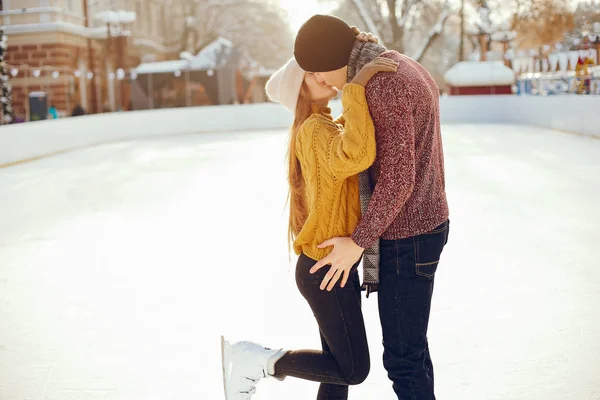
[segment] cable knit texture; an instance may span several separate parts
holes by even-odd
[[[362,248],[369,248],[380,238],[391,240],[410,237],[428,232],[448,219],[449,211],[446,197],[442,140],[440,126],[439,89],[432,77],[419,63],[395,51],[385,51],[380,54],[378,50],[372,52],[371,59],[379,55],[395,60],[400,64],[396,73],[377,74],[366,86],[366,97],[376,131],[377,157],[369,171],[374,190],[366,212],[352,235],[353,240]],[[357,72],[356,60],[350,59],[349,80],[351,71]]]
[[[294,242],[294,250],[296,254],[303,253],[315,260],[321,259],[330,253],[332,248],[318,249],[317,245],[333,237],[349,236],[355,229],[361,216],[359,200],[358,173],[369,168],[376,156],[375,129],[369,113],[364,87],[356,84],[346,84],[342,90],[343,116],[334,122],[328,108],[313,107],[313,114],[301,125],[297,138],[296,155],[300,162],[303,175],[306,183],[307,201],[309,213],[307,220]]]

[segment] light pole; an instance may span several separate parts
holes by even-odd
[[[94,56],[91,38],[90,39],[89,35],[86,41],[87,45],[87,57],[88,55],[87,70],[90,71],[95,71],[94,60]],[[98,112],[98,107],[99,107],[97,94],[96,93],[96,86],[95,81],[93,78],[90,80],[91,86],[91,104],[88,110],[93,110],[93,112]],[[89,0],[82,0],[83,2],[84,22],[86,29],[90,29],[90,24],[89,11],[88,4]],[[85,107],[87,105],[81,105]]]
[[[507,67],[512,68],[511,57],[509,53],[509,49],[510,43],[517,37],[517,33],[513,31],[510,31],[508,26],[504,26],[502,30],[495,33],[491,35],[491,40],[497,42],[502,43],[503,47],[503,56],[504,62]]]
[[[112,81],[117,81],[119,103],[118,108],[123,109],[123,104],[127,98],[126,87],[122,82],[125,77],[124,72],[127,68],[125,60],[125,50],[127,37],[130,35],[130,32],[122,29],[127,25],[134,23],[136,19],[136,13],[132,11],[122,10],[113,11],[113,9],[96,14],[95,18],[107,26],[107,47],[111,50],[113,41],[115,42],[117,79]]]
[[[478,0],[478,4],[479,8],[478,12],[479,16],[479,23],[477,24],[478,30],[478,34],[477,34],[479,41],[481,53],[480,61],[487,61],[488,45],[488,39],[491,32],[491,24],[490,15],[491,11],[489,8],[486,0]]]
[[[186,103],[186,107],[191,107],[191,99],[190,76],[190,72],[192,65],[192,61],[193,57],[191,53],[185,51],[180,54],[180,58],[186,60],[187,64],[184,72],[185,76],[185,81]]]

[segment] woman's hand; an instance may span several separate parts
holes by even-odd
[[[398,66],[397,62],[391,59],[383,57],[377,57],[372,61],[367,64],[359,71],[351,82],[359,85],[366,86],[370,79],[376,74],[380,72],[396,72]]]
[[[367,42],[378,43],[379,41],[378,37],[369,32],[364,32],[362,31],[358,28],[354,26],[350,28],[354,32],[356,36],[356,40],[362,41],[363,42]]]

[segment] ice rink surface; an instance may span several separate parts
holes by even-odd
[[[286,245],[285,180],[286,131],[269,131],[171,136],[99,146],[0,170],[0,400],[223,400],[220,361],[220,334],[231,340],[251,339],[273,347],[319,348],[317,325],[295,285]],[[436,372],[437,397],[441,400],[573,400],[600,399],[600,231],[600,140],[529,127],[494,125],[447,125],[443,129],[451,220],[450,238],[437,274],[429,336]],[[353,400],[395,400],[381,361],[382,345],[375,296],[363,302],[373,364],[368,381],[350,391]],[[317,384],[289,379],[260,382],[255,400],[314,400]]]

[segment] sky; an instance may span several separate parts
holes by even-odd
[[[290,26],[293,32],[296,32],[305,21],[313,15],[321,12],[326,13],[331,11],[331,6],[321,4],[316,0],[279,0],[282,7],[284,9],[288,12],[288,17],[290,22]]]
[[[329,13],[332,9],[331,5],[323,4],[320,3],[316,0],[279,0],[282,7],[284,9],[288,12],[290,22],[290,26],[293,32],[297,32],[301,25],[305,21],[313,15],[317,13]],[[581,2],[587,2],[590,0],[572,0],[573,6]],[[458,2],[458,0],[453,1]]]

